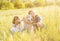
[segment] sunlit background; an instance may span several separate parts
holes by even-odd
[[[0,0],[0,41],[60,41],[60,0]],[[13,37],[10,31],[10,30],[12,26],[11,27],[12,23],[13,16],[17,15],[22,18],[26,15],[27,15],[28,11],[31,10],[31,9],[35,11],[36,13],[37,14],[41,16],[42,18],[42,20],[45,26],[44,27],[42,30],[41,32],[41,30],[37,31],[36,32],[36,33],[32,32],[30,33],[25,32],[27,31],[16,33],[14,33]]]

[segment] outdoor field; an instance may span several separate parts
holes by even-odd
[[[44,24],[44,28],[43,28],[41,32],[41,30],[37,31],[36,32],[36,33],[33,32],[29,33],[25,32],[27,31],[16,33],[14,34],[12,38],[12,36],[10,30],[10,29],[12,26],[11,27],[12,23],[13,16],[17,15],[22,18],[25,16],[30,9],[28,8],[29,9],[22,9],[8,10],[0,10],[0,41],[60,41],[60,7],[55,5],[51,5],[51,6],[40,7],[36,8],[30,8],[33,10],[35,10],[36,14],[40,15]]]

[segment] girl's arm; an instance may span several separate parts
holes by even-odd
[[[26,17],[24,18],[23,19],[24,22],[29,24],[33,22],[29,21],[30,20]]]
[[[12,28],[10,30],[12,34],[14,33],[16,29],[15,30],[15,25],[12,25]]]

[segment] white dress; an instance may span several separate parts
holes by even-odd
[[[21,32],[23,28],[22,23],[20,24],[15,26],[15,24],[13,24],[11,30],[12,34],[16,32]]]
[[[29,23],[24,22],[24,29],[31,29],[32,28],[32,24],[27,24]],[[31,22],[32,20],[32,16],[31,15],[27,15],[25,18],[25,20],[27,20]]]

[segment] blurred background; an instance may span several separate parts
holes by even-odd
[[[11,9],[16,9],[27,8],[40,7],[40,6],[43,7],[49,5],[56,5],[60,6],[60,0],[0,0],[0,10],[4,10]]]
[[[0,0],[0,41],[60,41],[60,0]],[[26,14],[27,16],[27,14],[29,10],[34,10],[36,14],[40,15],[41,18],[42,16],[42,22],[44,23],[44,27],[41,32],[40,28],[37,32],[36,30],[36,33],[32,32],[30,33],[25,32],[27,31],[16,33],[14,33],[13,37],[10,30],[12,27],[12,23],[13,17],[17,15],[18,16],[21,18],[23,18]]]

